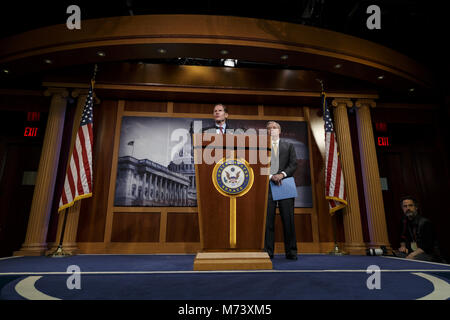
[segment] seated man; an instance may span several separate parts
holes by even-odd
[[[401,199],[401,205],[404,215],[402,218],[401,239],[400,247],[398,251],[394,251],[394,256],[410,259],[426,261],[442,262],[437,244],[437,240],[430,220],[418,214],[418,205],[416,200],[410,196],[406,196]]]

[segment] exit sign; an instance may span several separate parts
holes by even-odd
[[[40,112],[27,112],[27,121],[32,122],[36,121],[40,121]]]
[[[36,127],[25,127],[24,136],[27,137],[35,137],[37,136],[38,128]]]
[[[381,132],[387,132],[388,128],[387,127],[387,123],[383,122],[376,122],[375,125],[376,131]]]
[[[390,146],[389,137],[378,137],[377,140],[377,145],[380,146],[387,147],[385,146]]]

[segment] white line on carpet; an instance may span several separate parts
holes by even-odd
[[[356,269],[352,270],[225,270],[203,271],[96,271],[76,272],[76,274],[87,275],[111,275],[118,274],[116,275],[127,274],[133,275],[148,274],[186,274],[219,273],[353,273],[367,273],[367,269]],[[402,273],[419,272],[443,272],[450,273],[450,270],[428,269],[405,269],[401,270],[381,269],[380,272]],[[72,273],[62,272],[38,272],[8,272],[0,273],[0,276],[7,275],[67,275]]]
[[[386,256],[379,256],[384,258],[395,259],[410,262],[425,263],[435,265],[450,267],[450,265],[448,264],[433,262],[419,260],[415,260],[403,258],[398,257]]]
[[[35,282],[41,278],[43,276],[31,276],[22,280],[16,284],[15,289],[16,292],[23,297],[29,300],[62,300],[45,294],[41,292],[35,288]]]
[[[413,273],[413,274],[424,278],[428,280],[433,284],[434,288],[433,292],[421,298],[420,298],[416,300],[446,300],[450,298],[450,285],[445,281],[441,279],[427,274],[421,273]]]
[[[22,256],[9,256],[11,257],[6,257],[0,258],[0,262],[2,260],[5,260],[10,259],[24,257]]]

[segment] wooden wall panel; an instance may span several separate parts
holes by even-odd
[[[302,117],[304,116],[303,108],[299,106],[282,106],[264,105],[264,115],[267,116],[275,116],[273,117],[281,116]]]
[[[246,115],[250,115],[257,116],[258,114],[258,105],[239,105],[227,104],[228,110],[229,115],[232,116],[237,115],[241,115],[245,116]]]
[[[167,102],[149,101],[126,101],[124,108],[125,111],[150,112],[167,112]]]
[[[200,114],[211,115],[212,119],[212,114],[214,107],[215,103],[201,103],[179,102],[173,102],[173,113],[195,113]],[[227,106],[229,115],[231,116],[240,115],[249,115],[258,116],[258,105],[248,105],[228,104],[224,104]]]
[[[311,215],[307,214],[302,214],[300,215],[295,215],[295,225],[297,242],[313,242],[313,228],[311,219]]]
[[[173,107],[173,112],[176,113],[190,113],[207,114],[212,115],[214,104],[209,103],[205,104],[201,103],[177,102],[174,102]]]
[[[297,242],[313,242],[313,235],[311,219],[311,214],[297,214],[294,216],[296,236]],[[275,221],[275,242],[285,243],[284,242],[283,230],[281,218],[277,213]]]
[[[196,213],[172,212],[168,212],[167,217],[166,242],[200,242],[200,240],[198,214]]]
[[[159,235],[161,214],[156,212],[148,213],[127,213],[115,212],[114,214],[111,241],[114,242],[159,242]]]
[[[94,106],[94,125],[93,168],[94,174],[93,197],[82,200],[81,204],[77,240],[79,242],[100,242],[104,241],[104,237],[108,200],[108,196],[112,163],[116,159],[112,159],[114,143],[114,134],[116,126],[117,101],[106,100],[99,105]]]

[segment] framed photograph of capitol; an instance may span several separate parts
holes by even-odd
[[[187,118],[123,116],[122,119],[115,191],[114,206],[119,207],[148,207],[152,206],[165,207],[196,207],[197,203],[194,156],[192,145],[191,134],[201,132],[202,128],[213,126],[212,119]],[[282,128],[281,138],[293,143],[296,151],[298,167],[294,176],[298,193],[295,203],[295,207],[312,207],[312,193],[309,161],[307,123],[294,121],[278,121]],[[249,129],[265,129],[266,120],[240,120],[234,119],[229,122],[231,127],[242,129],[244,132]]]

